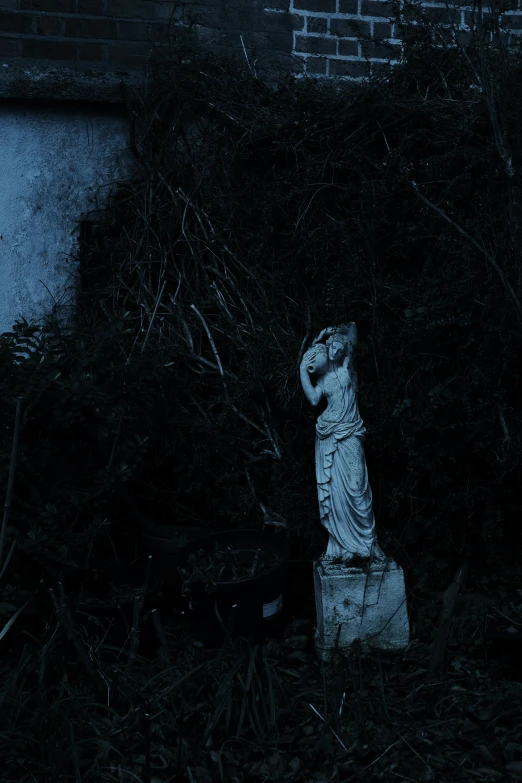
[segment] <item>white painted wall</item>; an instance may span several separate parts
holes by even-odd
[[[117,181],[127,178],[133,171],[133,157],[127,149],[129,139],[128,124],[124,117],[101,109],[77,108],[64,104],[59,108],[9,103],[0,107],[0,333],[11,330],[16,318],[37,319],[52,309],[53,299],[63,305],[74,305],[74,278],[75,264],[69,257],[77,248],[80,220],[87,217],[90,210],[103,208]]]

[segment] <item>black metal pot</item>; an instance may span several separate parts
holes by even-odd
[[[277,535],[262,531],[242,530],[232,530],[213,534],[199,541],[192,542],[185,547],[179,558],[179,570],[190,600],[188,611],[191,629],[198,640],[209,647],[221,645],[228,633],[231,637],[244,637],[258,643],[278,633],[282,628],[286,570],[290,552],[288,544]],[[186,573],[190,568],[189,556],[200,551],[211,558],[217,545],[222,549],[228,550],[239,558],[254,560],[259,549],[258,560],[264,558],[266,565],[256,574],[239,578],[216,578],[212,584],[187,581]]]
[[[201,539],[207,535],[204,529],[195,527],[169,525],[171,526],[155,526],[146,528],[143,533],[143,542],[146,552],[153,555],[155,571],[166,585],[178,585],[179,581],[178,563],[179,555],[187,544]]]

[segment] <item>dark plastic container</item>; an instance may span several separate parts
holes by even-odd
[[[199,527],[177,526],[156,526],[145,529],[143,533],[143,542],[146,552],[153,555],[155,571],[166,585],[179,585],[178,561],[179,555],[187,544],[201,539],[207,536],[207,531]]]
[[[189,555],[200,550],[209,554],[215,551],[216,543],[223,549],[228,548],[239,557],[261,550],[259,556],[275,557],[275,562],[257,575],[231,580],[217,580],[211,592],[206,591],[203,585],[191,585],[189,589],[190,602],[187,613],[192,631],[198,640],[209,647],[220,646],[228,634],[233,638],[241,636],[249,639],[256,643],[261,643],[268,637],[276,635],[282,629],[286,570],[290,552],[288,544],[276,535],[260,531],[238,530],[215,533],[201,540],[188,544],[180,555],[179,569],[187,568]]]

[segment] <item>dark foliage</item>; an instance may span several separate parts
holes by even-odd
[[[187,48],[152,70],[147,92],[126,95],[134,130],[135,173],[108,206],[105,220],[81,243],[79,312],[69,328],[53,317],[36,326],[22,322],[0,340],[0,400],[4,411],[0,445],[2,492],[7,486],[16,398],[24,398],[17,468],[5,543],[12,555],[1,584],[4,631],[18,664],[5,660],[0,725],[2,769],[14,780],[115,780],[164,769],[198,779],[301,778],[303,767],[316,779],[386,779],[388,762],[407,778],[469,780],[472,771],[502,761],[504,772],[521,773],[515,688],[481,669],[488,603],[477,601],[465,620],[453,615],[437,638],[438,593],[452,581],[465,553],[470,560],[469,582],[505,599],[517,571],[522,453],[520,366],[521,346],[522,233],[519,131],[522,105],[519,52],[505,48],[496,10],[467,40],[445,23],[410,25],[421,10],[410,4],[396,18],[405,44],[401,62],[362,85],[280,77],[272,87],[232,61]],[[123,667],[106,668],[97,647],[71,619],[64,591],[115,550],[130,560],[143,522],[173,522],[219,528],[278,525],[303,560],[321,551],[313,457],[315,411],[308,408],[298,382],[301,354],[321,328],[348,320],[358,323],[359,401],[368,432],[366,449],[380,538],[385,551],[406,566],[414,640],[406,658],[361,658],[355,649],[340,664],[342,679],[327,681],[294,623],[284,645],[226,648],[214,658],[190,646],[178,625],[163,650],[167,662],[140,668],[133,646]],[[452,678],[410,686],[428,670],[434,636],[454,652]],[[461,732],[490,726],[501,715],[491,747],[464,739]],[[226,749],[231,730],[248,751]],[[503,620],[520,615],[513,596]],[[426,763],[415,748],[427,737]],[[345,694],[351,707],[341,721]]]

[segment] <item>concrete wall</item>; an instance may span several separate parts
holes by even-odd
[[[3,175],[0,196],[0,332],[10,330],[16,318],[22,316],[30,320],[50,310],[54,301],[65,304],[74,302],[71,273],[76,268],[70,257],[77,247],[80,220],[87,218],[90,210],[103,208],[105,199],[116,180],[125,178],[132,170],[132,159],[128,149],[128,124],[121,112],[92,106],[53,106],[11,102],[0,106],[0,169]]]

